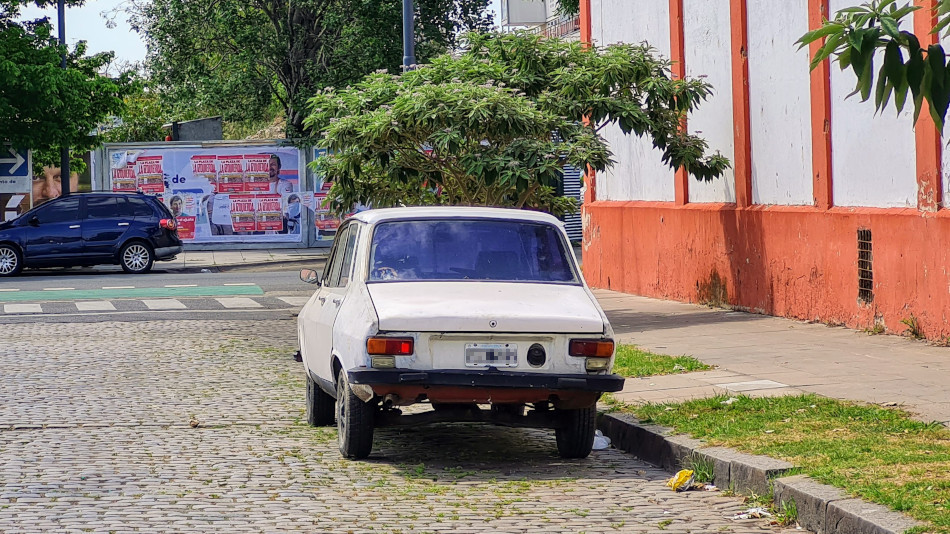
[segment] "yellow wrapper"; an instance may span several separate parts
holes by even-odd
[[[666,484],[669,487],[674,491],[683,491],[689,489],[692,485],[694,477],[694,473],[693,470],[681,470],[668,480]]]

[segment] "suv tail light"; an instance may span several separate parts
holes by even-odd
[[[172,219],[162,219],[158,222],[161,228],[171,230],[175,230],[177,225],[175,219],[171,218]]]
[[[414,348],[414,342],[413,338],[372,337],[367,339],[366,343],[368,354],[373,355],[409,355],[413,354]]]
[[[614,340],[595,340],[571,339],[569,346],[569,353],[571,356],[608,358],[612,356],[614,351]]]

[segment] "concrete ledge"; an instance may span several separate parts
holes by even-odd
[[[615,447],[630,453],[643,460],[672,472],[688,466],[691,459],[708,462],[713,465],[714,483],[721,488],[730,488],[740,493],[756,493],[762,496],[772,490],[776,506],[781,508],[783,503],[794,502],[798,515],[798,522],[802,527],[819,534],[899,534],[910,528],[924,524],[883,506],[848,497],[842,490],[816,482],[805,475],[780,477],[795,467],[790,463],[768,457],[747,454],[721,447],[702,447],[702,442],[682,435],[671,435],[671,429],[653,425],[645,425],[631,415],[600,413],[598,419],[598,428],[611,439]]]

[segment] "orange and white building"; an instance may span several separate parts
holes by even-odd
[[[584,273],[591,286],[686,302],[717,301],[751,311],[860,328],[883,326],[890,332],[903,332],[912,316],[926,336],[936,340],[950,335],[950,207],[944,191],[950,187],[950,155],[944,153],[941,137],[925,110],[914,128],[912,102],[899,116],[892,106],[876,116],[873,103],[844,98],[854,89],[854,75],[826,62],[811,72],[808,63],[818,44],[799,50],[794,41],[838,10],[858,4],[860,0],[581,0],[581,39],[598,45],[647,41],[674,62],[674,76],[705,77],[716,88],[713,96],[689,117],[687,126],[734,163],[724,176],[706,184],[664,165],[649,139],[625,136],[615,126],[604,130],[618,163],[611,170],[588,178],[584,207]],[[905,29],[914,31],[922,43],[935,42],[932,10],[936,0],[911,0],[924,7],[905,19]]]

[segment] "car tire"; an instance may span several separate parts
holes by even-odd
[[[0,246],[0,277],[7,276],[14,276],[20,273],[23,267],[23,258],[18,248],[12,245],[4,244]]]
[[[349,385],[347,374],[345,370],[341,370],[338,374],[337,383],[337,414],[338,440],[340,452],[344,457],[354,459],[362,459],[368,457],[371,451],[373,443],[375,406],[362,400],[353,393]]]
[[[154,260],[154,253],[148,244],[140,241],[132,241],[124,245],[121,249],[119,255],[119,262],[122,268],[125,272],[134,274],[145,273],[151,270]]]
[[[563,458],[586,458],[592,450],[596,423],[596,404],[587,408],[575,409],[560,409],[556,410],[560,425],[555,431],[556,442],[559,455]]]
[[[327,426],[334,423],[335,413],[335,399],[327,393],[313,380],[307,371],[306,400],[306,415],[307,423],[312,426]]]

